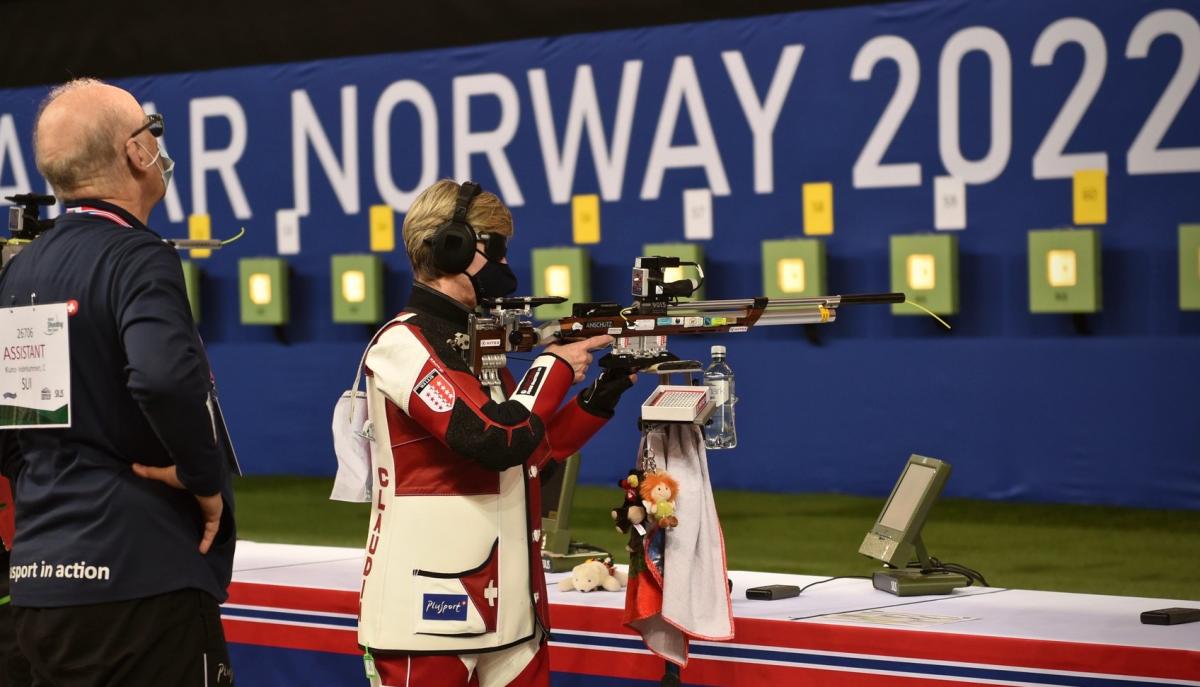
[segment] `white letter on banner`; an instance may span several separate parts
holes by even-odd
[[[13,170],[14,184],[10,186],[0,186],[0,204],[10,204],[3,196],[29,192],[31,188],[12,114],[6,114],[0,117],[0,180],[2,180],[6,162],[10,163]]]
[[[992,181],[1003,172],[1011,153],[1012,123],[1012,72],[1010,51],[1003,37],[992,28],[977,26],[960,30],[950,37],[943,49],[939,65],[939,148],[943,164],[949,175],[961,179],[968,184],[982,184]],[[966,53],[977,50],[987,55],[990,66],[991,140],[987,154],[982,159],[969,161],[962,155],[959,137],[960,100],[959,95],[960,64]]]
[[[341,88],[342,165],[339,165],[328,138],[317,116],[307,92],[301,89],[294,90],[291,95],[293,121],[292,134],[293,178],[295,210],[301,215],[307,215],[311,210],[308,156],[309,141],[345,214],[358,214],[360,207],[358,170],[357,87],[349,84]]]
[[[893,60],[898,70],[897,83],[892,96],[852,168],[853,188],[875,188],[921,186],[922,180],[921,163],[881,163],[908,112],[918,91],[920,76],[920,68],[917,53],[908,40],[892,35],[875,36],[861,47],[852,65],[850,78],[857,82],[869,80],[877,64],[884,59]]]
[[[1035,66],[1050,66],[1060,48],[1068,43],[1077,43],[1083,50],[1083,66],[1079,77],[1032,159],[1032,175],[1034,179],[1071,178],[1077,170],[1096,169],[1108,171],[1108,152],[1070,153],[1063,152],[1100,87],[1106,70],[1107,50],[1103,35],[1095,24],[1077,17],[1067,17],[1053,22],[1039,36],[1034,46],[1031,62]]]
[[[497,73],[490,73],[456,77],[453,81],[453,111],[455,175],[460,182],[472,178],[470,158],[473,153],[485,153],[491,166],[502,196],[506,203],[512,207],[523,205],[523,197],[504,151],[505,146],[511,141],[516,132],[519,121],[519,102],[515,87],[507,77]],[[470,131],[470,98],[489,94],[498,99],[500,106],[500,122],[495,130],[483,132]]]
[[[1150,47],[1160,36],[1171,35],[1178,39],[1181,50],[1176,70],[1136,136],[1127,153],[1127,169],[1129,174],[1183,173],[1200,171],[1200,146],[1161,148],[1160,144],[1200,78],[1200,24],[1187,12],[1177,9],[1160,9],[1148,14],[1133,27],[1126,49],[1126,58],[1141,59],[1148,57]]]
[[[786,45],[782,50],[764,101],[760,103],[741,51],[724,51],[721,55],[753,135],[754,145],[754,189],[757,194],[773,193],[773,135],[784,100],[792,82],[803,52],[803,45]]]
[[[676,56],[667,86],[640,196],[644,200],[658,199],[665,169],[671,168],[704,167],[710,188],[715,196],[729,195],[730,189],[714,136],[693,62],[690,56]],[[686,100],[697,143],[689,146],[671,146],[681,105]]]
[[[244,110],[236,100],[228,96],[215,96],[193,99],[190,104],[190,126],[192,201],[194,214],[208,214],[205,173],[214,170],[218,171],[236,218],[247,219],[253,216],[234,167],[244,152],[247,138],[247,126]],[[227,148],[220,150],[209,150],[205,149],[204,120],[210,117],[223,117],[229,122],[231,133],[230,142]]]
[[[382,93],[376,105],[373,120],[374,170],[377,189],[385,202],[399,212],[406,212],[420,191],[437,181],[438,165],[438,123],[436,106],[430,93],[424,85],[414,80],[402,80],[390,84]],[[407,192],[397,187],[392,175],[390,129],[391,114],[400,102],[410,102],[415,107],[420,120],[421,134],[421,175],[413,190]]]
[[[166,191],[166,195],[164,200],[169,221],[173,223],[179,223],[184,221],[184,215],[179,195],[177,184],[168,184]],[[143,104],[143,110],[148,114],[157,113],[156,105],[152,102],[148,101]],[[165,133],[162,137],[158,138],[158,144],[161,148],[164,155],[171,156],[166,144]]]
[[[571,198],[582,131],[586,125],[602,198],[607,201],[620,201],[634,112],[642,65],[639,59],[624,62],[613,133],[612,149],[607,146],[590,64],[578,66],[567,118],[560,157],[545,72],[542,68],[529,70],[528,77],[536,122],[552,203],[566,204]]]

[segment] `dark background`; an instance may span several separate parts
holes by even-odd
[[[372,2],[357,0],[322,3],[287,0],[258,0],[199,2],[137,2],[126,0],[95,2],[69,2],[49,0],[0,0],[0,88],[59,83],[81,75],[102,78],[187,71],[467,45],[534,37],[878,3],[878,0],[760,0],[756,2],[618,0],[589,2],[577,0],[439,0],[435,2]]]

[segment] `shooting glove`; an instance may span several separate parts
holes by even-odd
[[[607,370],[596,379],[592,385],[580,393],[580,405],[589,412],[600,417],[609,418],[614,414],[615,407],[620,397],[625,391],[633,386],[633,382],[627,372],[620,372]]]

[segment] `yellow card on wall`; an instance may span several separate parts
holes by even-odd
[[[207,240],[212,238],[211,233],[211,219],[209,215],[205,214],[193,214],[188,217],[188,235],[189,239],[198,240]],[[190,249],[189,254],[191,259],[202,259],[211,257],[212,249]]]
[[[1074,175],[1073,184],[1073,220],[1075,225],[1084,225],[1105,224],[1107,220],[1106,189],[1106,170],[1077,170]]]
[[[572,197],[573,240],[575,244],[595,244],[600,242],[600,200],[598,195],[593,194],[577,195]]]
[[[384,204],[379,205],[372,205],[369,210],[369,220],[370,250],[374,252],[389,252],[395,250],[395,214],[391,206]]]
[[[833,233],[833,190],[831,182],[804,183],[802,193],[804,231],[805,235],[829,235]]]

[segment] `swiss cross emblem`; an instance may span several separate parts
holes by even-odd
[[[77,301],[73,299],[66,301],[66,311],[69,316],[73,316],[77,313],[79,309],[79,305]]]
[[[455,399],[455,392],[451,383],[435,368],[425,375],[414,388],[414,392],[434,413],[449,412],[453,407]]]

